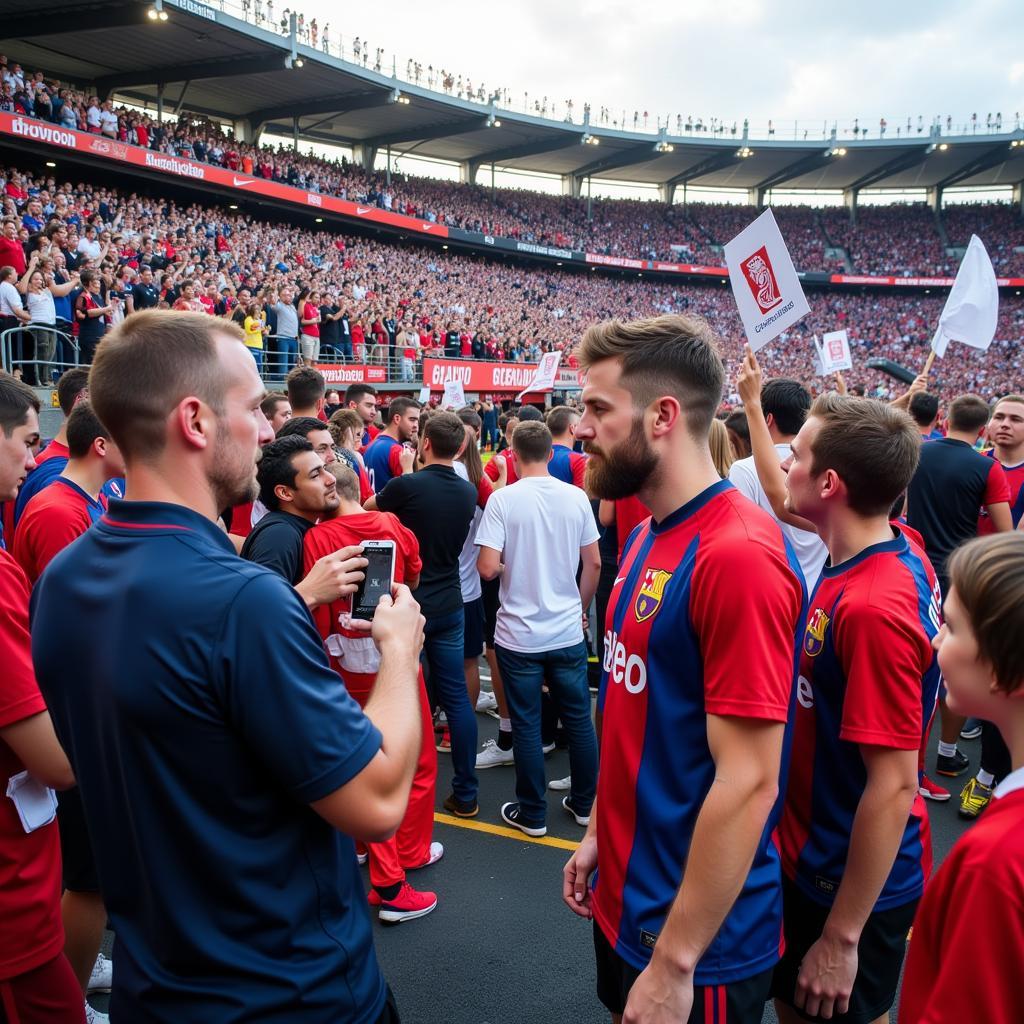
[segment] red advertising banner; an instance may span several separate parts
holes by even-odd
[[[325,382],[329,385],[347,385],[361,383],[377,384],[386,382],[387,378],[386,368],[382,366],[372,366],[356,364],[316,364],[316,369],[324,376]]]
[[[434,391],[443,391],[446,382],[452,380],[461,381],[464,390],[483,393],[506,392],[517,393],[525,389],[532,381],[538,365],[533,363],[511,363],[425,358],[423,362],[423,383]],[[560,368],[557,380],[560,387],[574,388],[579,386],[579,372],[571,368]]]
[[[829,279],[830,283],[838,284],[886,286],[897,287],[952,287],[955,279],[951,277],[908,277],[847,275],[832,274]],[[1024,286],[1024,278],[1019,277],[1013,278],[1002,277],[997,279],[997,286],[1002,287],[1019,287]]]
[[[334,213],[379,224],[385,224],[420,234],[448,238],[448,230],[445,226],[322,194],[307,191],[259,177],[115,141],[102,136],[68,129],[33,119],[0,111],[0,135],[11,136],[21,141],[41,143],[116,162],[216,186],[238,193],[244,193],[283,201],[309,209]]]

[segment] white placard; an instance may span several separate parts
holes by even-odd
[[[750,346],[755,352],[797,322],[810,311],[797,274],[770,208],[723,247],[733,292]]]
[[[419,394],[419,402],[423,405],[427,404],[430,401],[431,393],[430,385],[426,385],[421,388]]]
[[[847,331],[840,330],[823,334],[819,353],[824,374],[831,374],[839,371],[852,369],[852,360]]]
[[[461,380],[447,380],[444,385],[444,393],[442,403],[443,409],[452,409],[459,410],[466,406],[466,402],[463,384]]]
[[[560,350],[543,354],[530,383],[517,397],[517,401],[521,400],[524,395],[530,392],[551,390],[554,386],[562,354]]]

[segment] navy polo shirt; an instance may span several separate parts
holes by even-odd
[[[328,664],[318,633],[300,597],[278,574],[237,557],[229,539],[211,520],[181,506],[112,500],[108,514],[54,559],[33,595],[33,657],[39,683],[81,789],[105,902],[116,934],[116,971],[110,1009],[113,1019],[173,1024],[238,1024],[251,1021],[308,1024],[370,1024],[382,1013],[386,989],[375,955],[365,898],[351,839],[337,832],[308,806],[353,779],[377,753],[382,739]]]

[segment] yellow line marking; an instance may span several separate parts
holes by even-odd
[[[434,821],[438,823],[499,836],[527,843],[542,845],[574,852],[579,846],[578,842],[551,836],[537,837],[530,837],[519,831],[511,828],[435,812]]]

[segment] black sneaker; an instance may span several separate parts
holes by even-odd
[[[538,838],[546,835],[547,830],[545,825],[535,826],[530,826],[521,820],[521,809],[518,803],[510,802],[502,805],[500,814],[506,823],[518,829],[528,836]]]
[[[477,801],[469,802],[464,802],[457,799],[453,793],[444,800],[443,805],[444,809],[457,817],[466,818],[476,817],[479,812],[479,807]]]
[[[947,777],[956,777],[962,774],[968,767],[970,763],[969,759],[957,749],[954,754],[950,756],[946,756],[939,754],[936,761],[936,774]]]

